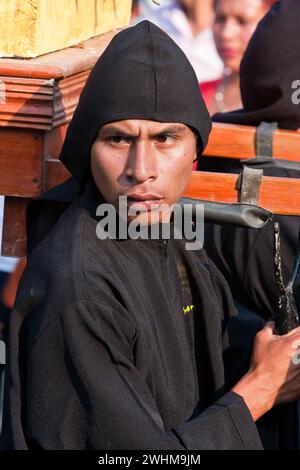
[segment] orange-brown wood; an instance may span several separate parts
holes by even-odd
[[[276,214],[289,215],[300,215],[300,179],[288,178],[268,177],[264,176],[262,180],[259,197],[258,205]],[[193,172],[191,180],[184,194],[185,197],[189,197],[197,199],[217,202],[234,203],[239,203],[239,193],[237,187],[238,175],[206,172]]]
[[[204,153],[204,156],[213,156],[217,157],[241,159],[253,158],[256,154],[255,141],[256,128],[249,126],[243,126],[219,123],[214,123],[207,148]],[[279,130],[274,133],[273,152],[274,158],[284,159],[294,161],[300,161],[300,133],[293,131]]]
[[[30,199],[14,197],[5,197],[5,202],[2,247],[2,256],[22,257],[26,257],[26,210]]]
[[[90,71],[86,71],[64,79],[58,80],[32,79],[0,76],[1,86],[0,115],[0,127],[18,127],[34,129],[47,130],[69,123],[71,119],[78,102],[81,91],[89,75]]]
[[[64,125],[56,128],[49,132],[45,134],[44,146],[43,159],[44,157],[43,189],[43,193],[58,185],[66,180],[71,176],[69,172],[59,160],[59,157],[61,150],[66,134],[68,125]]]
[[[63,125],[45,134],[44,147],[44,167],[43,182],[44,180],[43,193],[62,183],[66,180],[71,176],[70,174],[63,164],[59,161],[59,157],[66,134],[68,125]]]
[[[7,128],[3,128],[0,133],[0,156],[2,167],[0,174],[0,183],[1,193],[10,196],[19,196],[17,197],[6,197],[5,202],[5,217],[3,229],[2,255],[20,257],[26,255],[26,244],[25,211],[30,198],[39,196],[45,192],[69,178],[70,174],[64,166],[58,159],[68,126],[65,124],[46,133],[37,131]]]
[[[63,143],[64,142],[68,126],[68,124],[64,124],[51,130],[44,135],[44,145],[43,156],[44,160],[58,160],[59,158]]]
[[[26,265],[26,258],[21,258],[18,263],[15,271],[11,273],[6,281],[4,286],[1,292],[1,299],[8,308],[12,309],[14,304],[17,290],[20,280]]]
[[[259,206],[269,210],[274,213],[285,215],[300,215],[300,179],[267,177],[263,177],[260,193],[259,202]],[[193,172],[192,178],[184,196],[203,200],[230,203],[235,203],[239,202],[239,193],[237,189],[237,183],[238,175],[201,172]],[[26,256],[25,212],[28,200],[24,198],[10,198],[6,198],[4,230],[2,253],[7,256]],[[61,163],[56,161],[46,161],[49,177],[47,190],[69,177],[69,173],[63,173],[66,171]]]
[[[47,191],[60,184],[67,180],[71,175],[61,162],[56,160],[48,160],[46,161],[45,162],[45,191]]]
[[[91,70],[96,61],[106,48],[111,39],[120,31],[118,29],[83,42],[76,46],[70,47],[63,50],[52,53],[46,54],[35,59],[24,60],[18,59],[0,59],[0,76],[16,77],[46,79],[59,79],[80,73],[87,70]]]
[[[18,129],[5,128],[0,133],[0,162],[1,166],[0,177],[0,182],[1,194],[9,196],[34,197],[40,195],[42,187],[42,164],[43,138],[42,134],[37,131],[22,130]]]

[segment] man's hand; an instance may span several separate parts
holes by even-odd
[[[268,411],[276,404],[289,402],[295,400],[300,397],[300,365],[299,360],[300,353],[296,351],[300,346],[300,326],[284,336],[279,336],[274,333],[274,323],[270,322],[256,335],[250,368],[248,372],[231,390],[243,397],[255,421]]]

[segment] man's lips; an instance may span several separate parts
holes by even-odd
[[[145,201],[160,200],[164,197],[162,195],[151,193],[130,193],[126,195],[129,201],[133,200],[136,201]]]
[[[150,193],[146,193],[142,194],[138,193],[131,193],[127,195],[127,206],[130,207],[134,206],[135,211],[136,210],[143,211],[149,211],[155,208],[154,206],[161,204],[163,200],[163,196],[161,195]]]

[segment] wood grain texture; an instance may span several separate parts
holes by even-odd
[[[26,210],[30,199],[13,197],[5,197],[5,202],[2,247],[2,256],[19,257],[26,257]]]
[[[41,194],[42,186],[42,170],[43,166],[42,162],[43,150],[43,135],[37,131],[32,132],[27,130],[3,128],[0,132],[0,163],[1,167],[0,176],[0,194],[9,196],[30,197],[35,197]]]
[[[47,191],[69,179],[71,175],[61,162],[56,160],[49,160],[45,161],[45,183],[44,187],[45,191]]]
[[[255,140],[256,128],[249,126],[243,126],[219,123],[213,123],[213,126],[208,145],[204,152],[204,156],[210,156],[228,158],[243,159],[252,158],[256,155]],[[293,161],[300,161],[300,133],[294,131],[278,130],[274,133],[273,154],[274,158],[283,159]]]
[[[8,59],[0,59],[0,127],[35,129],[47,131],[69,123],[77,106],[80,95],[92,68],[104,51],[116,32],[92,39],[82,44],[82,47],[72,48],[46,55],[38,59],[25,61]]]
[[[2,167],[0,174],[0,193],[10,197],[5,197],[5,213],[3,229],[2,255],[16,257],[26,256],[26,238],[25,213],[27,205],[31,198],[39,196],[48,190],[69,178],[70,174],[64,166],[58,159],[68,125],[64,125],[47,132],[32,131],[28,129],[11,129],[3,128],[0,132],[0,160]]]
[[[35,59],[24,60],[18,59],[10,59],[4,58],[0,59],[0,76],[25,78],[30,79],[60,79],[92,69],[98,58],[102,55],[108,44],[121,29],[110,32],[83,42],[76,46],[70,47],[63,50],[47,54]]]
[[[15,271],[10,274],[2,290],[1,295],[3,301],[5,305],[11,309],[13,308],[19,283],[26,265],[26,258],[21,258],[18,263]]]
[[[300,179],[290,178],[269,177],[263,176],[261,185],[258,205],[274,213],[284,215],[300,215]],[[197,199],[217,202],[232,203],[239,203],[239,192],[237,188],[237,182],[239,175],[218,173],[202,172],[193,172],[190,182],[184,194],[185,197],[189,197]]]
[[[264,208],[274,213],[285,215],[300,215],[300,179],[281,178],[269,177],[263,177],[259,199],[259,206]],[[201,172],[194,172],[188,187],[185,192],[184,196],[203,200],[230,203],[239,203],[239,193],[237,189],[237,183],[238,175]],[[29,200],[25,198],[20,198],[10,197],[6,199],[5,210],[5,216],[2,254],[8,256],[26,256],[25,210]],[[45,191],[69,178],[69,174],[62,164],[62,163],[56,160],[47,160],[45,167]]]
[[[131,13],[132,0],[2,0],[0,4],[0,22],[1,26],[0,45],[0,56],[5,57],[18,57],[27,58],[40,56],[47,53],[63,49],[114,29],[128,25]]]
[[[66,123],[70,122],[82,91],[90,72],[86,71],[61,80],[27,79],[15,77],[0,77],[2,81],[2,97],[0,105],[0,127],[17,127],[44,130],[50,130]]]

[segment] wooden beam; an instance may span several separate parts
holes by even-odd
[[[276,214],[287,215],[300,215],[300,179],[290,178],[268,177],[264,175],[261,185],[258,205]],[[232,203],[239,203],[239,192],[237,188],[237,182],[239,175],[218,173],[202,172],[193,172],[191,180],[184,194],[185,197],[189,197],[197,199],[217,202]]]
[[[68,125],[63,125],[52,130],[45,135],[43,156],[44,160],[43,177],[43,193],[62,183],[66,180],[71,176],[66,168],[59,159],[59,157],[63,143],[64,142],[67,130]]]
[[[260,190],[259,203],[260,206],[274,213],[284,215],[300,215],[300,179],[292,178],[269,177],[263,176]],[[184,194],[185,197],[189,197],[211,201],[229,203],[239,203],[239,192],[237,188],[237,182],[240,175],[219,173],[201,172],[194,171],[192,175],[191,180]],[[70,178],[70,174],[64,166],[59,160],[51,159],[45,161],[45,190],[48,190]]]
[[[36,60],[0,59],[0,127],[5,127],[33,129],[48,131],[56,127],[69,123],[76,107],[82,90],[93,66],[104,51],[116,32],[116,31],[92,39],[83,43],[80,47],[75,47],[43,56]]]
[[[96,37],[83,42],[78,45],[59,51],[43,55],[37,59],[22,60],[17,58],[11,59],[0,59],[0,76],[25,78],[30,79],[60,79],[86,71],[91,70],[106,48],[108,44],[120,30],[113,31]]]
[[[1,164],[0,181],[0,194],[8,196],[33,197],[39,196],[42,191],[42,164],[43,142],[43,135],[37,131],[28,131],[19,129],[3,128],[0,133],[0,160]]]
[[[300,179],[267,177],[263,177],[259,200],[259,206],[277,214],[288,215],[300,215]],[[239,203],[239,193],[237,189],[237,183],[238,175],[201,172],[194,172],[188,187],[183,196],[203,200],[228,203]],[[7,197],[5,204],[4,227],[3,235],[2,254],[5,256],[15,256],[22,257],[26,256],[26,209],[30,199],[13,197]],[[61,162],[48,160],[46,162],[47,186],[47,190],[63,181],[70,176]]]
[[[256,154],[255,143],[256,127],[235,125],[219,123],[214,123],[207,147],[203,156],[210,156],[224,158],[244,159],[253,158]],[[300,132],[282,130],[278,130],[274,133],[273,154],[274,158],[295,161],[300,161]]]
[[[60,80],[31,79],[16,77],[8,78],[10,77],[0,76],[0,81],[2,84],[2,88],[0,112],[0,127],[19,127],[28,129],[49,130],[64,124],[69,123],[76,107],[82,90],[90,73],[86,71]]]
[[[14,197],[5,197],[5,202],[3,227],[2,250],[1,254],[4,256],[17,257],[25,257],[27,249],[26,243],[27,239],[26,230],[26,212],[27,206],[30,201],[30,199]]]
[[[45,183],[44,190],[47,191],[62,183],[68,179],[71,175],[61,162],[56,160],[46,160],[45,163]]]

